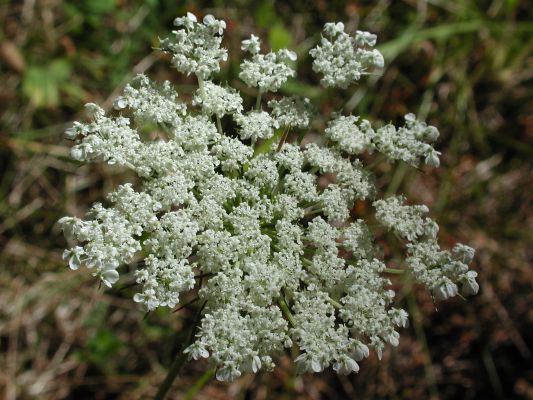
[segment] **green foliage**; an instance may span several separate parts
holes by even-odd
[[[275,24],[269,31],[269,42],[273,51],[275,51],[284,48],[291,48],[292,39],[291,34],[283,25],[279,24]]]
[[[263,0],[257,4],[254,15],[257,26],[263,28],[267,28],[277,22],[279,19],[276,14],[274,6],[274,1],[270,0]]]
[[[111,331],[105,328],[101,328],[92,336],[88,340],[85,348],[82,354],[82,358],[94,364],[103,370],[110,370],[114,364],[112,361],[114,356],[118,353],[122,346],[122,343],[118,337]]]
[[[33,105],[38,108],[47,107],[57,107],[60,103],[60,90],[66,87],[65,83],[68,79],[71,73],[71,66],[66,59],[57,59],[44,66],[33,65],[28,68],[23,79],[23,92],[30,100]]]

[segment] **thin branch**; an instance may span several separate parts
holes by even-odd
[[[187,357],[184,351],[193,341],[194,339],[196,328],[199,322],[202,311],[205,306],[206,302],[204,302],[202,306],[198,311],[196,315],[189,334],[188,340],[183,344],[178,353],[176,357],[170,367],[166,377],[161,384],[153,400],[164,400],[166,397],[174,381],[179,374],[182,368],[186,361]]]
[[[396,274],[400,275],[405,273],[406,270],[402,269],[392,268],[385,268],[384,271],[385,273],[392,274]]]
[[[199,297],[195,297],[195,298],[188,302],[180,306],[171,312],[174,313],[175,313],[188,306],[194,303],[199,300]]]

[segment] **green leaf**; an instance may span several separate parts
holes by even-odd
[[[277,21],[277,17],[275,11],[273,1],[269,0],[265,0],[258,5],[256,9],[255,16],[255,20],[258,26],[262,28],[266,28],[270,26]]]
[[[27,69],[23,79],[22,88],[24,95],[28,97],[33,105],[37,108],[48,106],[56,106],[58,103],[58,90],[55,82],[47,79],[47,74],[46,69],[39,67],[32,66]]]
[[[265,140],[258,145],[256,147],[254,151],[254,157],[260,154],[268,153],[270,149],[273,144],[279,141],[283,133],[283,129],[280,129],[275,131],[274,135],[270,138]]]
[[[289,47],[292,38],[290,33],[284,26],[280,24],[276,24],[270,29],[269,34],[269,42],[271,46],[272,50],[276,51],[277,50]]]
[[[116,0],[89,0],[85,2],[85,8],[87,12],[94,14],[103,14],[108,13],[112,11],[116,8]]]
[[[67,79],[70,75],[71,69],[69,62],[65,59],[56,59],[50,63],[49,68],[49,72],[51,77],[57,81],[60,82]]]
[[[439,25],[434,27],[423,29],[417,29],[409,28],[397,37],[397,38],[384,43],[378,46],[379,50],[388,62],[413,44],[427,40],[444,39],[463,34],[477,32],[482,28],[489,27],[485,21],[481,20],[471,20]]]
[[[282,93],[290,95],[295,95],[309,98],[310,99],[316,99],[320,97],[325,92],[323,88],[307,84],[300,81],[292,80],[287,80],[282,87]]]
[[[80,86],[76,84],[66,81],[68,82],[64,82],[60,85],[60,89],[66,94],[73,100],[79,101],[83,101],[88,97],[88,93]]]
[[[121,340],[109,330],[102,328],[96,332],[96,334],[88,339],[83,354],[84,358],[93,363],[104,370],[112,370],[114,365],[109,359],[116,355],[122,346]]]
[[[49,107],[55,107],[59,105],[59,88],[67,80],[70,75],[71,70],[70,65],[66,59],[58,59],[53,61],[49,64],[44,66],[31,66],[27,69],[23,79],[22,88],[24,95],[28,97],[30,101],[36,108]]]

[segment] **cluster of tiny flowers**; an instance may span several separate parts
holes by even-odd
[[[241,49],[251,54],[251,59],[243,61],[240,66],[241,70],[239,76],[249,87],[253,87],[258,89],[260,93],[271,92],[277,92],[289,77],[294,77],[296,74],[288,63],[296,61],[297,57],[295,52],[286,49],[282,49],[276,52],[270,52],[266,54],[260,54],[260,40],[253,34],[250,39],[244,40],[242,43]]]
[[[373,351],[380,357],[386,344],[399,345],[398,329],[407,326],[407,312],[393,305],[395,295],[370,224],[352,217],[356,200],[370,202],[375,208],[377,221],[396,235],[407,247],[406,270],[439,299],[477,293],[476,273],[467,269],[475,250],[459,243],[451,251],[441,250],[437,242],[438,225],[425,215],[429,212],[425,205],[406,205],[402,195],[379,199],[372,173],[357,156],[363,153],[381,153],[392,162],[401,161],[417,167],[422,159],[430,166],[438,166],[438,153],[431,147],[439,132],[408,113],[405,126],[398,129],[391,125],[378,128],[358,116],[333,114],[325,130],[323,144],[299,142],[310,129],[313,113],[309,99],[294,97],[273,97],[284,82],[295,74],[292,64],[297,57],[289,50],[260,54],[260,40],[254,35],[242,42],[242,49],[252,57],[241,64],[241,80],[259,93],[255,109],[245,110],[239,91],[213,83],[212,77],[228,54],[220,46],[225,23],[209,15],[200,22],[190,14],[174,21],[180,28],[173,39],[162,40],[162,49],[172,54],[172,63],[180,72],[196,75],[199,86],[189,105],[181,101],[169,81],[157,85],[141,74],[125,89],[108,115],[97,105],[89,104],[90,123],[76,122],[65,134],[77,143],[71,149],[72,158],[82,162],[101,161],[131,169],[140,177],[138,183],[121,185],[108,196],[106,205],[95,204],[84,219],[66,216],[59,221],[72,246],[63,253],[71,269],[87,266],[109,287],[118,282],[120,265],[131,264],[138,290],[132,299],[147,310],[179,305],[183,292],[195,290],[203,306],[195,341],[184,351],[191,359],[208,358],[217,371],[217,379],[231,381],[243,373],[274,369],[275,358],[285,348],[296,347],[300,353],[295,359],[298,372],[319,372],[329,367],[341,375],[359,371],[359,363]],[[372,66],[383,66],[383,59],[376,50],[365,50],[375,44],[375,36],[363,31],[349,37],[341,23],[325,24],[325,37],[312,52],[315,70],[324,74],[323,85],[345,87]],[[143,137],[147,127],[156,127],[157,139]],[[270,91],[267,111],[262,108],[261,96]]]
[[[422,217],[430,210],[424,205],[403,205],[406,199],[402,196],[394,196],[386,199],[376,200],[373,204],[376,209],[376,217],[378,221],[401,238],[408,242],[407,246],[409,256],[406,261],[407,266],[411,269],[415,278],[431,290],[437,299],[445,299],[457,295],[459,283],[463,295],[476,294],[479,288],[475,279],[477,273],[469,270],[468,265],[474,257],[474,249],[462,244],[455,245],[451,253],[447,251],[441,251],[437,242],[438,224],[428,217]]]
[[[187,13],[185,17],[175,18],[174,25],[182,28],[176,31],[173,31],[174,37],[161,40],[161,50],[172,54],[172,63],[177,70],[188,75],[193,73],[202,79],[208,79],[211,74],[220,70],[220,61],[227,61],[227,50],[220,47],[223,32],[226,27],[225,21],[215,19],[212,15],[206,15],[203,20],[203,23],[198,23],[195,15],[191,13]]]
[[[335,87],[346,88],[351,84],[360,79],[363,74],[368,74],[369,69],[384,67],[384,59],[380,52],[376,49],[369,50],[376,44],[377,35],[362,31],[357,31],[355,35],[351,36],[344,31],[344,24],[340,22],[335,23],[326,23],[324,27],[323,34],[320,44],[309,52],[314,59],[313,70],[324,75],[320,82],[326,87]]]

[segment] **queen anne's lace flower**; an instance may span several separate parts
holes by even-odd
[[[239,113],[243,110],[242,99],[235,89],[231,88],[225,88],[208,81],[207,81],[199,88],[192,101],[192,105],[200,105],[203,112],[207,115],[215,115],[220,118],[226,114],[232,114]]]
[[[369,168],[364,166],[358,154],[380,152],[392,161],[401,160],[416,167],[422,159],[430,166],[438,166],[438,153],[431,147],[439,132],[408,113],[404,127],[385,126],[375,129],[370,122],[355,116],[332,115],[324,133],[323,144],[309,143],[302,147],[288,136],[291,130],[307,131],[313,117],[309,100],[292,97],[272,98],[267,102],[272,112],[263,111],[259,100],[255,109],[244,111],[242,98],[237,90],[215,84],[210,79],[227,55],[220,45],[225,23],[207,15],[200,24],[192,13],[175,20],[178,27],[173,39],[162,40],[162,49],[173,54],[172,63],[180,72],[197,74],[199,87],[189,108],[179,101],[171,83],[154,84],[142,74],[115,100],[115,112],[108,115],[94,103],[87,106],[92,120],[87,123],[76,122],[65,134],[77,143],[71,149],[72,158],[84,162],[103,161],[133,170],[140,178],[137,184],[123,184],[107,196],[107,205],[95,204],[84,219],[66,216],[59,221],[72,246],[62,255],[72,270],[85,265],[109,288],[119,280],[120,265],[131,263],[139,289],[133,299],[148,310],[178,305],[182,292],[195,288],[204,307],[195,341],[185,351],[191,359],[209,358],[220,380],[230,381],[245,373],[274,368],[274,357],[286,347],[297,346],[301,353],[295,359],[298,372],[319,372],[329,367],[341,375],[359,371],[359,364],[373,349],[380,357],[386,344],[399,345],[398,328],[407,326],[407,312],[392,306],[394,297],[379,250],[373,239],[374,227],[352,217],[355,201],[372,203],[378,223],[395,234],[407,246],[407,270],[438,299],[477,293],[476,273],[467,269],[475,250],[459,243],[451,251],[441,250],[437,242],[438,227],[425,205],[406,205],[404,196],[378,197],[379,192]],[[384,61],[374,49],[375,35],[358,31],[353,38],[344,32],[343,23],[328,23],[321,44],[312,51],[315,70],[324,74],[323,85],[344,87]],[[241,79],[261,93],[276,91],[295,72],[289,65],[296,57],[288,49],[261,55],[259,38],[252,36],[242,42],[242,49],[252,56],[241,65]],[[232,122],[224,132],[219,119],[227,114]],[[149,125],[159,133],[147,139],[142,133]]]
[[[277,128],[283,127],[288,128],[305,128],[309,125],[312,109],[309,99],[296,97],[285,97],[280,100],[271,100],[268,104],[272,109],[272,115],[274,119],[274,126]]]
[[[135,274],[137,284],[142,284],[142,292],[134,295],[134,301],[145,304],[148,310],[152,310],[160,306],[175,307],[179,300],[179,293],[194,287],[194,273],[186,258],[177,259],[171,256],[160,259],[151,254],[145,258],[146,268],[137,270]]]
[[[373,140],[375,133],[368,121],[364,120],[359,121],[359,117],[349,116],[339,116],[328,123],[328,126],[325,130],[325,136],[337,143],[339,148],[351,154],[359,154],[366,151],[371,153],[374,149]]]
[[[467,263],[471,261],[475,249],[459,244],[455,246],[452,252],[440,250],[438,243],[434,240],[428,241],[409,244],[408,249],[409,256],[406,261],[408,265],[412,270],[415,277],[418,281],[426,285],[433,293],[437,299],[445,299],[457,295],[459,289],[457,284],[461,284],[461,291],[466,295],[477,293],[479,287],[475,279],[478,274],[474,271],[469,271]],[[462,252],[464,248],[468,249],[469,256],[465,258]]]
[[[235,114],[234,118],[239,127],[239,136],[244,140],[251,139],[253,144],[259,139],[268,139],[273,136],[274,130],[274,121],[268,113],[263,111],[252,111],[245,115]]]
[[[439,134],[438,130],[432,126],[428,126],[424,123],[417,120],[414,114],[408,114],[404,116],[406,125],[398,129],[394,125],[389,124],[377,130],[373,140],[375,146],[378,151],[384,154],[389,158],[395,160],[401,160],[413,166],[417,166],[423,156],[426,164],[433,167],[438,167],[440,163],[439,158],[440,152],[435,151],[430,143],[434,142],[438,138]]]
[[[363,220],[357,220],[352,223],[343,229],[343,246],[352,253],[352,257],[357,260],[366,259],[372,259],[376,253],[372,241],[372,235],[368,227]]]
[[[417,240],[423,237],[427,237],[432,239],[436,237],[438,232],[438,226],[434,221],[429,218],[423,218],[423,215],[429,212],[427,206],[423,205],[407,206],[403,204],[405,197],[401,196],[394,196],[386,199],[377,200],[373,204],[376,209],[376,217],[379,222],[396,233],[402,238],[412,242]]]
[[[253,55],[259,53],[260,49],[260,39],[256,36],[252,34],[250,38],[242,41],[241,50],[251,53]]]
[[[314,59],[313,68],[315,72],[323,74],[321,82],[324,86],[329,87],[334,86],[344,88],[348,87],[352,83],[359,80],[363,74],[368,74],[368,70],[374,68],[382,68],[384,65],[384,59],[380,52],[376,49],[368,49],[376,44],[376,35],[370,34],[369,32],[357,31],[355,36],[351,36],[344,31],[344,25],[339,22],[337,23],[326,23],[324,27],[323,36],[319,45],[309,52]]]
[[[186,111],[186,106],[177,100],[178,96],[169,81],[165,81],[161,86],[156,86],[144,75],[138,75],[131,85],[127,85],[124,90],[123,96],[117,98],[114,102],[114,108],[118,110],[122,110],[129,107],[138,121],[161,124],[165,124],[171,127],[177,127],[181,121],[181,117],[185,115]]]
[[[176,18],[173,24],[181,28],[177,31],[173,31],[174,38],[165,39],[161,41],[161,50],[172,54],[172,63],[177,70],[188,75],[193,72],[199,79],[208,79],[211,74],[220,70],[219,62],[227,60],[227,50],[219,47],[222,41],[222,35],[226,25],[224,21],[217,20],[211,15],[206,15],[201,23],[197,22],[196,16],[189,12],[186,17]]]
[[[252,55],[251,59],[245,60],[241,63],[241,70],[239,77],[250,87],[258,88],[260,93],[269,92],[277,92],[281,86],[290,77],[296,76],[295,70],[288,64],[297,60],[296,53],[285,49],[280,50],[276,52],[270,52],[266,54],[259,54],[260,46],[260,40],[252,34],[251,38],[243,41],[241,48]]]

